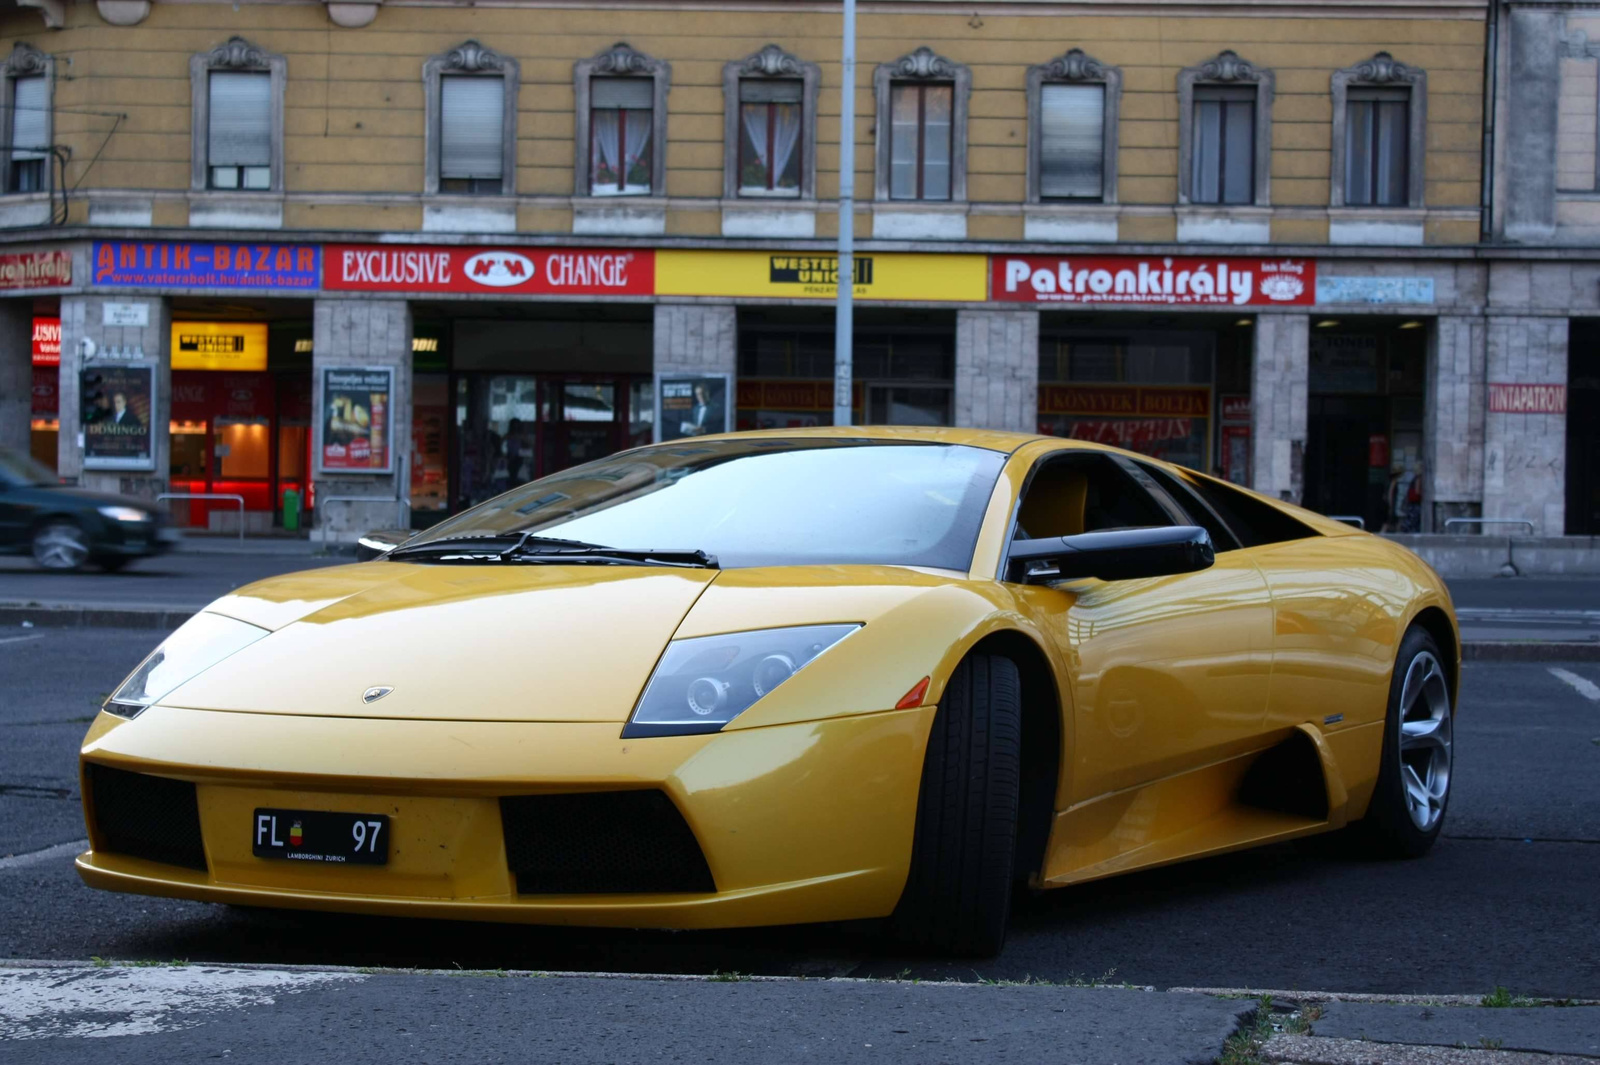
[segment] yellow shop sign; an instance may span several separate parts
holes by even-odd
[[[268,326],[263,323],[196,322],[174,322],[172,326],[171,349],[171,365],[173,370],[210,370],[265,371],[268,364]]]
[[[837,256],[831,253],[659,249],[656,253],[656,295],[831,299],[836,296]],[[984,301],[987,297],[987,261],[985,256],[866,252],[853,257],[855,297],[883,301]]]

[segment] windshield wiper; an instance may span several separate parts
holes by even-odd
[[[509,561],[572,565],[585,564],[654,565],[697,568],[719,568],[715,557],[701,550],[611,547],[579,540],[540,536],[526,532],[520,533],[445,538],[396,549],[387,555],[388,559],[425,557],[439,561]]]

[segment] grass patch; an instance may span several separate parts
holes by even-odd
[[[713,972],[709,978],[712,982],[744,982],[752,979],[750,974],[732,970],[725,971],[719,970]]]
[[[1504,987],[1497,985],[1492,992],[1482,997],[1480,1005],[1486,1008],[1512,1008],[1529,1007],[1539,1005],[1536,1001],[1513,993]]]
[[[1264,995],[1258,1000],[1256,1006],[1245,1018],[1240,1028],[1225,1043],[1222,1052],[1216,1060],[1216,1065],[1264,1065],[1262,1056],[1267,1041],[1277,1034],[1310,1035],[1314,1021],[1321,1019],[1323,1012],[1321,1006],[1313,1004],[1291,1011],[1274,1007],[1271,995]]]

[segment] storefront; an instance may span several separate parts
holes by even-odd
[[[61,354],[61,327],[58,309],[52,302],[40,301],[36,304],[32,325],[31,348],[31,377],[30,454],[36,460],[50,470],[56,469],[59,446],[59,385]]]
[[[1600,536],[1600,319],[1572,319],[1569,330],[1566,416],[1566,534],[1571,535]]]
[[[1325,514],[1361,518],[1367,529],[1420,532],[1424,498],[1423,437],[1427,322],[1421,319],[1353,318],[1317,318],[1312,323],[1309,344],[1309,399],[1305,461],[1304,505]]]

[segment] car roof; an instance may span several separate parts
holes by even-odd
[[[818,427],[748,431],[693,438],[697,441],[782,437],[788,439],[863,439],[974,446],[1009,454],[1030,443],[1042,440],[1061,440],[1034,434],[1007,432],[974,428],[870,425],[872,426]],[[682,446],[684,440],[670,442]]]

